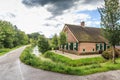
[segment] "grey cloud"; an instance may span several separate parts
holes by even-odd
[[[105,0],[83,0],[82,4],[92,4],[93,5],[99,2],[103,2]]]
[[[77,1],[80,1],[78,0],[23,0],[22,3],[26,5],[28,7],[33,7],[44,6],[50,4],[53,6],[46,9],[53,14],[55,17],[55,15],[59,15],[63,13],[63,11],[72,7],[76,4],[73,4]]]
[[[53,24],[45,23],[47,24],[43,24],[43,26],[49,27],[54,26],[52,27],[57,28],[62,24]]]
[[[75,2],[77,2],[77,4],[78,2],[80,6],[82,4],[83,5],[90,4],[94,5],[99,2],[103,2],[103,0],[22,0],[22,3],[28,7],[32,8],[30,7],[36,7],[48,5],[53,5],[49,7],[47,7],[47,10],[53,14],[52,18],[56,17],[55,16],[63,14],[64,11],[71,8],[71,7],[76,6]],[[79,2],[79,1],[83,1],[82,2],[79,3]]]
[[[46,27],[52,26],[53,26],[53,25],[46,23],[47,24],[43,24],[43,26],[48,26]]]
[[[9,12],[5,13],[1,13],[0,16],[1,19],[10,18],[15,18],[17,16],[13,13]]]
[[[7,13],[7,17],[8,15],[11,19],[12,18],[16,17],[16,15],[12,13]]]

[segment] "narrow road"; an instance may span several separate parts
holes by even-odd
[[[115,71],[111,71],[107,72],[94,74],[86,76],[79,76],[69,75],[57,73],[46,71],[38,69],[36,69],[32,67],[26,65],[20,62],[19,57],[21,53],[24,49],[26,47],[21,47],[23,48],[20,48],[10,52],[6,55],[0,57],[0,80],[120,80],[120,75],[119,77],[120,71],[120,70]]]

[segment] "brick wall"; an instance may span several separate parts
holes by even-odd
[[[77,42],[75,38],[69,29],[68,30],[67,26],[64,32],[65,32],[67,36],[67,40],[68,44],[70,42]]]
[[[79,43],[78,52],[80,53],[85,52],[95,52],[96,50],[96,43]],[[84,48],[85,51],[83,51]],[[94,51],[93,50],[94,48]]]
[[[96,52],[96,44],[102,44],[102,46],[104,46],[104,43],[79,43],[78,50],[79,53],[83,53],[83,52]],[[103,50],[104,50],[104,47],[103,47]],[[99,48],[101,48],[99,47]],[[100,50],[100,49],[98,51]]]

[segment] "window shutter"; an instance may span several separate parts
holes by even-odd
[[[73,50],[73,43],[70,43],[70,50]]]
[[[66,50],[68,50],[68,42],[66,45]]]
[[[106,49],[106,43],[104,43],[104,52]]]
[[[78,52],[78,43],[76,43],[76,49]]]

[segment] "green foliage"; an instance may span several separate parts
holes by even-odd
[[[38,40],[38,39],[40,35],[38,32],[36,32],[34,33],[28,34],[28,36],[29,38],[34,40]]]
[[[89,58],[85,58],[81,59],[73,60],[69,58],[58,54],[53,52],[49,52],[49,51],[45,53],[44,56],[44,57],[49,58],[53,61],[59,63],[63,63],[63,64],[76,67],[77,66],[87,65],[92,64],[101,63],[105,62],[105,59],[101,57]]]
[[[37,43],[39,36],[42,36],[37,32],[29,34],[28,35],[29,39],[29,43],[33,45],[31,46],[35,46],[34,47],[38,44]]]
[[[58,39],[57,34],[55,34],[52,39],[52,47],[56,49],[58,46]]]
[[[32,48],[33,47],[27,47],[23,52],[20,57],[20,60],[25,63],[34,67],[39,68],[45,70],[56,72],[62,73],[65,74],[80,75],[86,75],[95,73],[99,72],[103,72],[111,70],[115,70],[120,69],[120,58],[119,58],[115,61],[117,61],[117,64],[112,64],[111,61],[108,61],[103,63],[99,62],[99,58],[98,60],[94,59],[97,63],[96,64],[92,64],[92,63],[88,65],[84,65],[73,67],[69,65],[66,65],[66,64],[54,61],[55,62],[48,60],[44,60],[40,58],[35,56],[36,55],[31,54]],[[92,60],[92,58],[88,60],[88,63],[91,59]],[[47,55],[50,56],[50,54]],[[86,60],[88,59],[83,59]]]
[[[102,54],[103,58],[108,59],[112,59],[112,54],[110,52],[106,51],[105,50]]]
[[[67,38],[65,33],[63,32],[61,32],[59,38],[59,45],[65,45],[67,41]]]
[[[32,54],[31,53],[32,48],[31,47],[27,47],[23,52],[20,57],[20,60],[25,63],[34,67],[46,70],[57,72],[64,73],[65,74],[80,74],[81,70],[80,71],[79,69],[64,65],[64,64],[55,63],[50,61],[44,61]],[[78,72],[79,70],[79,73]]]
[[[20,57],[20,60],[25,63],[32,66],[38,66],[39,64],[38,65],[39,60],[35,55],[31,53],[32,51],[32,47],[27,47],[23,52]]]
[[[11,48],[14,47],[13,42],[14,40],[15,32],[12,25],[8,22],[4,21],[0,21],[0,34],[1,38],[0,36],[0,42],[2,46],[1,47]]]
[[[1,56],[11,51],[20,47],[22,46],[18,46],[16,47],[9,49],[11,48],[0,48],[0,56]]]
[[[106,59],[112,59],[113,58],[112,49],[110,48],[108,49],[102,53],[102,56]],[[115,58],[118,58],[120,55],[120,51],[117,49],[115,49]]]
[[[119,44],[120,40],[120,13],[119,15],[120,11],[120,7],[119,0],[113,0],[115,1],[111,0],[104,0],[105,4],[106,5],[102,7],[104,8],[99,8],[99,12],[101,16],[101,25],[103,28],[103,32],[106,38],[112,46],[113,48],[113,61],[115,64],[115,45]]]
[[[103,27],[103,31],[105,36],[111,44],[113,46],[114,46],[120,42],[120,35],[119,37],[120,33],[120,22],[119,24],[120,17],[119,12],[120,14],[120,9],[119,0],[113,0],[115,1],[111,0],[105,0],[105,6],[103,8],[99,8],[99,10],[101,17],[101,26]]]
[[[0,56],[5,54],[6,53],[10,51],[10,49],[0,49]]]
[[[0,21],[0,48],[11,48],[21,45],[27,44],[28,43],[28,39],[27,35],[23,32],[17,29],[17,27],[12,25],[12,24],[6,21]]]
[[[49,50],[50,48],[50,46],[48,40],[43,36],[39,36],[38,43],[39,51],[43,53]]]

